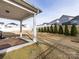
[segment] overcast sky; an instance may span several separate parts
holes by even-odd
[[[57,18],[58,18],[63,15],[67,15],[74,16],[79,15],[79,0],[25,0],[29,2],[33,5],[41,9],[43,12],[37,16],[36,17],[37,24],[41,24],[45,22],[49,22]],[[32,18],[28,20],[23,22],[24,24],[28,24],[32,25]]]

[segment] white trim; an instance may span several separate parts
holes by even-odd
[[[8,0],[3,0],[3,1],[13,5],[22,9],[34,14],[35,12],[32,11],[19,5]]]

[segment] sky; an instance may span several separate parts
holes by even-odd
[[[35,17],[36,19],[37,26],[38,25],[43,23],[47,23],[56,19],[62,16],[62,15],[66,15],[75,16],[79,15],[79,0],[24,0],[30,3],[36,7],[37,7],[42,10],[42,13],[41,13]],[[22,22],[24,23],[22,24],[26,24],[32,26],[32,22],[33,18],[31,18]],[[20,22],[16,21],[14,21],[18,23]],[[8,21],[10,20],[6,21],[6,22],[10,22]]]
[[[41,12],[40,14],[36,16],[36,20],[37,24],[38,26],[38,24],[47,23],[56,19],[62,16],[62,15],[66,15],[75,16],[79,15],[79,0],[25,0],[27,1],[34,5],[35,6],[41,9],[42,10],[42,14]],[[30,23],[29,21],[28,23]]]

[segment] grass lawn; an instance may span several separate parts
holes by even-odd
[[[52,59],[53,58],[53,59],[69,59],[67,58],[68,57],[68,55],[66,55],[62,52],[55,48],[54,47],[51,47],[40,43],[39,44],[33,44],[33,45],[27,46],[20,49],[18,49],[8,53],[5,53],[0,55],[0,59],[34,59],[37,58],[37,56],[40,56],[41,53],[45,51],[45,53],[41,55],[44,56],[45,55],[45,57],[47,57],[47,59]],[[65,36],[64,35],[59,35],[59,34],[50,34],[50,33],[38,33],[38,39],[48,40],[51,41],[53,43],[53,41],[52,40],[61,40],[61,41],[70,45],[70,44],[73,44],[74,46],[79,46],[79,44],[78,43],[73,43],[73,42],[71,42],[71,40],[78,39],[79,37]],[[41,59],[44,59],[44,58],[41,58]],[[53,48],[51,49],[51,48]],[[52,50],[52,49],[54,49]],[[46,52],[46,51],[48,51]]]
[[[46,50],[43,48],[47,48],[47,46],[40,44],[42,45],[38,44],[40,45],[35,44],[30,46],[29,46],[19,49],[16,50],[8,53],[2,54],[0,55],[0,59],[35,59],[37,55],[38,56],[42,51]]]

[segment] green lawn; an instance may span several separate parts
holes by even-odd
[[[0,55],[0,59],[35,59],[37,55],[38,56],[44,49],[45,51],[45,49],[41,47],[46,47],[44,45],[40,45],[34,44],[34,45],[23,47],[25,48],[18,49],[14,51],[8,53],[2,54]]]
[[[2,56],[1,54],[2,58],[3,59],[31,59],[30,56],[32,56],[33,52],[37,53],[38,55],[39,51],[38,53],[39,47],[36,46],[38,45],[33,45],[31,46],[25,47],[11,52],[3,54]],[[1,59],[1,58],[0,57],[0,59]]]

